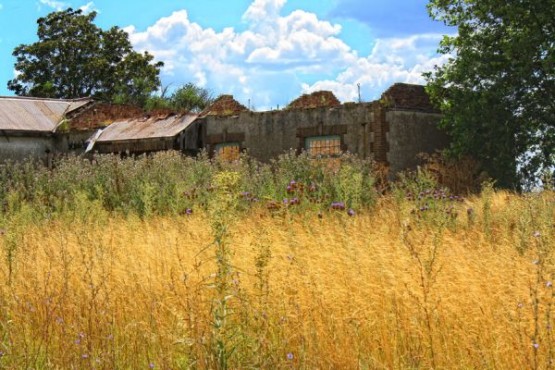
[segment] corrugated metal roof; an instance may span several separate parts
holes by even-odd
[[[95,142],[105,142],[159,138],[175,136],[189,126],[199,116],[194,114],[187,114],[179,116],[171,116],[164,119],[152,118],[144,120],[136,120],[118,121],[113,123],[106,127]]]
[[[50,132],[54,132],[66,114],[91,102],[92,99],[87,98],[72,100],[65,100],[15,97],[0,97],[0,130],[35,131]]]

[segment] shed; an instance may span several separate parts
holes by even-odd
[[[56,133],[63,128],[70,115],[92,104],[93,100],[88,98],[69,100],[21,97],[0,97],[0,161],[8,159],[19,160],[29,157],[37,159],[42,158],[46,155],[57,151],[57,142]]]
[[[183,133],[196,119],[198,115],[194,114],[172,115],[152,117],[147,116],[140,119],[122,120],[114,122],[91,137],[87,152],[91,151],[101,153],[124,153],[137,154],[168,150],[183,150],[183,143],[185,138]]]

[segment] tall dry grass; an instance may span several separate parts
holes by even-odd
[[[552,334],[555,229],[555,196],[551,193],[520,196],[488,189],[479,197],[457,203],[453,212],[439,208],[420,212],[411,201],[392,195],[381,199],[375,209],[350,217],[345,213],[273,214],[261,208],[226,219],[219,239],[224,240],[230,260],[223,271],[214,244],[213,214],[197,212],[189,216],[114,216],[94,202],[85,204],[81,213],[44,222],[21,221],[19,232],[7,231],[0,239],[3,261],[0,265],[0,368],[23,368],[174,369],[178,368],[361,369],[497,368],[501,369],[552,368],[555,345]],[[223,342],[226,352],[217,352],[215,338]]]

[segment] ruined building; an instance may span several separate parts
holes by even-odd
[[[168,113],[148,114],[134,108],[106,107],[87,100],[57,102],[43,99],[0,98],[0,160],[4,157],[14,158],[28,155],[39,157],[46,151],[64,153],[70,151],[97,153],[145,153],[172,149],[193,155],[204,149],[212,155],[232,159],[245,149],[253,157],[263,161],[267,161],[289,150],[306,151],[315,156],[332,156],[346,151],[387,164],[393,173],[415,166],[418,162],[417,155],[422,152],[432,152],[447,146],[448,138],[436,127],[441,115],[431,104],[423,86],[398,83],[392,86],[376,101],[365,103],[340,103],[331,92],[322,91],[300,97],[289,104],[285,109],[260,112],[251,111],[228,95],[221,96],[208,108],[199,114],[172,115]],[[43,131],[37,130],[38,125],[46,122]]]

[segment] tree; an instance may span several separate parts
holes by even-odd
[[[201,111],[210,105],[214,100],[210,92],[206,89],[197,86],[191,83],[188,83],[175,90],[170,99],[173,109],[198,112]]]
[[[445,36],[440,44],[439,53],[451,56],[448,62],[425,75],[428,82],[428,90],[432,98],[440,107],[443,113],[442,125],[454,139],[450,151],[454,155],[469,154],[480,160],[489,174],[495,178],[500,187],[517,187],[525,181],[533,181],[541,169],[551,168],[555,162],[555,0],[430,0],[428,7],[431,17],[448,25],[458,27],[458,36]]]
[[[200,112],[211,104],[214,100],[210,91],[204,88],[199,87],[192,83],[187,83],[174,91],[171,96],[167,97],[168,87],[164,88],[160,96],[153,96],[149,98],[146,107],[147,110],[158,109],[171,109],[178,112]]]
[[[70,9],[54,12],[37,20],[39,41],[28,45],[18,45],[12,53],[16,58],[15,69],[18,73],[16,77],[8,82],[8,88],[18,95],[57,98],[75,98],[93,96],[103,100],[143,104],[148,96],[160,86],[159,75],[163,62],[152,63],[154,57],[147,52],[142,54],[134,51],[125,31],[114,26],[106,32],[92,23],[98,13],[83,14],[81,10]]]

